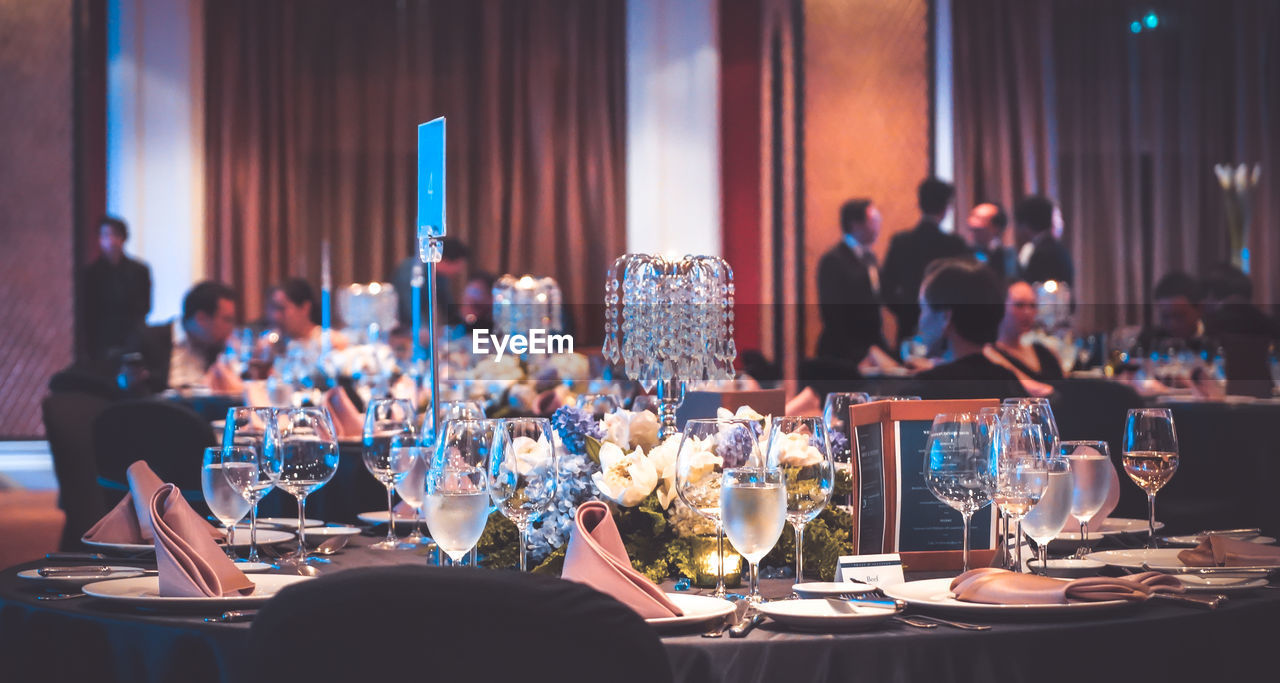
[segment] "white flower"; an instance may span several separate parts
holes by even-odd
[[[676,471],[676,458],[679,448],[680,436],[672,436],[648,451],[648,456],[658,474],[657,492],[660,504],[663,509],[667,509],[677,497],[675,481]]]
[[[778,441],[771,447],[778,452],[778,461],[780,466],[801,468],[819,464],[824,460],[820,451],[811,444],[811,435],[804,432],[792,432],[784,434],[779,434],[775,437]]]
[[[616,444],[606,442],[602,444],[599,453],[601,472],[593,474],[592,479],[602,495],[625,507],[631,507],[639,504],[654,489],[658,482],[658,474],[652,463],[639,448],[626,455]]]
[[[518,436],[513,439],[509,450],[502,467],[508,471],[512,471],[512,462],[518,475],[526,475],[531,471],[547,464],[550,459],[551,453],[550,445],[543,436],[536,440],[525,436]]]
[[[723,458],[716,454],[713,449],[716,442],[714,437],[700,438],[694,437],[684,442],[681,451],[685,449],[693,449],[685,457],[689,463],[687,474],[687,481],[694,486],[706,486],[717,477],[716,469],[723,466]]]
[[[634,447],[639,447],[648,450],[657,446],[659,441],[659,422],[656,414],[645,410],[632,412],[630,422],[630,444]]]
[[[629,411],[618,409],[602,418],[601,425],[605,433],[605,440],[616,444],[625,449],[641,448],[648,450],[658,443],[658,423],[656,415],[647,411]]]
[[[601,426],[604,432],[604,440],[624,448],[630,445],[630,416],[627,411],[619,409],[611,413],[604,415],[601,421]]]

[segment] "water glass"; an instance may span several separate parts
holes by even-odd
[[[834,464],[823,420],[815,417],[795,417],[787,416],[773,419],[768,444],[768,460],[777,463],[785,477],[786,497],[786,517],[793,527],[795,535],[795,575],[797,583],[803,582],[803,543],[805,526],[828,505],[834,482]]]
[[[224,462],[238,462],[250,465],[242,470],[224,469],[231,483],[250,505],[250,549],[247,562],[256,564],[259,560],[256,538],[257,509],[259,501],[269,493],[279,479],[281,465],[278,456],[268,457],[265,451],[265,437],[270,426],[276,418],[274,408],[234,407],[228,410],[222,441]]]
[[[400,546],[394,531],[395,522],[393,491],[397,483],[406,476],[412,467],[417,453],[418,438],[414,431],[415,417],[412,403],[406,399],[381,398],[370,401],[367,409],[362,433],[363,441],[362,459],[366,468],[386,489],[388,512],[387,538],[370,546],[374,550],[394,550]]]
[[[1155,525],[1155,494],[1172,478],[1179,464],[1179,447],[1172,414],[1169,409],[1135,409],[1128,411],[1123,440],[1123,462],[1127,475],[1147,494],[1149,513],[1149,531],[1148,548],[1156,548]]]
[[[295,497],[298,503],[298,546],[297,551],[281,559],[290,564],[303,565],[313,563],[328,563],[327,558],[307,556],[305,541],[305,504],[307,496],[325,485],[336,473],[340,461],[336,432],[328,410],[320,408],[292,408],[276,410],[277,420],[273,421],[267,433],[265,452],[268,458],[280,460],[281,466],[278,486]]]
[[[1070,460],[1071,464],[1073,490],[1071,508],[1071,514],[1079,524],[1082,543],[1088,541],[1088,523],[1102,508],[1110,493],[1113,468],[1110,460],[1108,444],[1104,441],[1063,441],[1060,446],[1060,454]]]
[[[231,484],[231,478],[226,475],[226,468],[253,467],[253,465],[241,461],[253,453],[252,448],[229,446],[227,450],[230,456],[224,465],[223,458],[224,449],[220,447],[211,447],[204,449],[201,476],[202,493],[207,506],[212,514],[227,530],[226,550],[228,557],[234,561],[237,559],[234,550],[234,528],[250,510],[250,502],[239,493]]]
[[[427,472],[424,505],[426,520],[433,539],[442,552],[457,565],[472,550],[483,533],[492,509],[485,468],[447,460],[436,460]]]
[[[557,458],[549,420],[541,418],[510,418],[499,420],[494,428],[494,441],[487,463],[488,485],[490,494],[499,511],[514,523],[520,534],[519,568],[523,572],[528,571],[528,535],[530,526],[550,507],[556,494],[558,469]]]
[[[727,468],[723,471],[720,495],[720,515],[726,535],[740,555],[748,560],[750,571],[749,592],[746,599],[751,606],[759,605],[763,600],[759,592],[758,563],[775,546],[785,524],[787,515],[787,489],[785,475],[779,467],[750,466],[737,468]]]
[[[996,485],[992,498],[1016,527],[1014,536],[1016,547],[1015,567],[1020,571],[1022,567],[1021,541],[1022,537],[1021,520],[1040,500],[1047,485],[1046,441],[1039,425],[1026,422],[1001,423],[992,444],[991,453],[995,463]]]
[[[1048,545],[1062,530],[1070,517],[1073,494],[1073,474],[1071,470],[1071,460],[1059,456],[1046,459],[1047,484],[1039,501],[1022,519],[1022,528],[1029,538],[1035,541],[1042,572],[1047,575],[1047,553]]]
[[[995,471],[985,443],[989,439],[982,431],[982,422],[977,414],[971,413],[936,414],[931,426],[925,452],[924,473],[926,486],[937,499],[961,513],[963,521],[963,571],[970,569],[970,527],[973,514],[990,504],[995,485]]]

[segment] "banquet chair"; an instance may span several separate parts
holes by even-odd
[[[655,631],[629,607],[587,586],[547,576],[470,568],[399,565],[361,568],[323,576],[288,587],[264,604],[253,623],[248,642],[251,680],[274,683],[286,680],[307,681],[479,680],[488,681],[553,680],[563,683],[660,683],[673,680],[667,655]]]
[[[158,400],[142,399],[117,403],[106,408],[92,423],[93,443],[100,486],[108,491],[108,504],[113,504],[129,490],[125,471],[134,461],[144,460],[162,481],[176,484],[190,502],[202,500],[200,475],[204,448],[216,445],[212,427],[194,411],[184,405]]]
[[[47,396],[42,403],[42,415],[58,486],[58,505],[66,515],[59,547],[64,550],[78,548],[80,536],[106,512],[103,493],[98,485],[92,438],[88,426],[111,404],[107,399],[88,393],[62,391]]]
[[[72,365],[54,374],[50,379],[48,387],[52,394],[71,393],[85,394],[108,400],[116,400],[123,397],[115,381],[98,371],[79,365]]]
[[[1128,410],[1144,407],[1144,401],[1133,388],[1115,381],[1079,378],[1060,380],[1053,383],[1055,391],[1050,400],[1061,440],[1098,440],[1107,441],[1113,463],[1123,478],[1122,439]],[[1113,516],[1146,518],[1146,499],[1141,490],[1125,481],[1121,489],[1121,499]]]

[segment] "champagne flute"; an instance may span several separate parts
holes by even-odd
[[[232,478],[232,470],[223,470],[236,490],[250,503],[250,548],[247,563],[259,563],[259,558],[256,537],[257,508],[259,501],[275,487],[280,475],[280,462],[278,457],[265,457],[265,438],[269,427],[275,419],[274,408],[246,407],[233,407],[228,410],[223,436],[224,460],[252,464],[253,471],[236,472]],[[234,447],[250,448],[251,453],[226,449]]]
[[[685,505],[715,523],[718,539],[718,574],[714,597],[725,598],[724,577],[724,529],[721,512],[721,491],[724,469],[745,466],[753,453],[758,453],[759,424],[755,421],[735,418],[691,419],[686,422],[676,457],[676,488],[678,496]]]
[[[1060,446],[1060,453],[1071,461],[1073,490],[1071,508],[1071,515],[1078,521],[1082,542],[1088,543],[1088,523],[1101,509],[1110,493],[1112,469],[1108,444],[1104,441],[1063,441]]]
[[[558,467],[556,453],[549,420],[541,418],[509,418],[500,420],[495,427],[494,443],[487,462],[489,492],[499,511],[516,525],[520,537],[519,570],[528,572],[528,535],[530,526],[550,507],[556,493]]]
[[[412,448],[419,443],[414,431],[415,414],[412,405],[407,399],[381,398],[370,401],[366,412],[363,430],[363,446],[362,457],[365,467],[387,490],[388,519],[387,538],[369,547],[375,550],[394,550],[400,545],[394,532],[395,522],[393,491],[396,485],[411,470],[417,451]]]
[[[925,452],[924,473],[926,485],[936,498],[961,513],[963,521],[963,572],[970,569],[970,527],[973,514],[990,503],[995,485],[995,473],[981,431],[982,422],[973,413],[936,414],[931,426]]]
[[[773,419],[768,444],[768,459],[779,464],[785,478],[786,500],[786,517],[794,529],[796,564],[795,571],[796,583],[803,582],[803,542],[805,526],[825,508],[829,501],[834,481],[834,463],[823,420],[815,417],[786,417]]]
[[[1022,571],[1022,518],[1038,503],[1044,492],[1047,482],[1045,441],[1039,425],[1016,421],[1001,424],[990,451],[995,462],[996,484],[992,498],[1016,527],[1014,536],[1016,548],[1015,566],[1017,571]]]
[[[1169,409],[1134,409],[1128,411],[1123,442],[1123,461],[1126,473],[1135,483],[1147,493],[1149,512],[1149,537],[1148,548],[1156,548],[1155,527],[1155,505],[1156,493],[1172,478],[1179,464],[1179,448],[1172,414]]]
[[[278,486],[295,497],[298,503],[298,547],[295,552],[281,559],[290,564],[301,565],[329,562],[327,558],[307,556],[305,541],[305,504],[307,496],[325,485],[335,474],[340,462],[336,431],[328,410],[320,408],[277,409],[276,417],[267,432],[265,452],[269,458],[278,458],[282,466]]]
[[[253,467],[248,463],[243,463],[239,460],[253,453],[251,448],[230,446],[226,449],[232,453],[225,465],[222,457],[224,449],[220,447],[209,447],[204,450],[201,475],[202,492],[207,506],[212,514],[227,530],[226,552],[230,560],[237,561],[234,549],[234,535],[235,525],[239,523],[250,510],[250,503],[231,484],[225,469],[244,466]]]
[[[1022,519],[1022,526],[1027,536],[1037,543],[1037,553],[1042,573],[1047,576],[1047,553],[1048,545],[1062,530],[1070,516],[1073,496],[1073,474],[1071,470],[1071,459],[1059,456],[1046,459],[1046,468],[1047,477],[1044,492],[1039,501]]]

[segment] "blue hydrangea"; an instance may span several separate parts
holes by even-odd
[[[717,453],[723,460],[723,467],[731,468],[744,466],[750,459],[754,448],[758,448],[758,442],[754,431],[744,426],[734,426],[719,433],[717,440]]]
[[[604,438],[604,431],[598,421],[593,418],[591,414],[583,410],[567,406],[563,406],[555,411],[550,418],[552,426],[560,437],[567,451],[575,455],[585,455],[585,437],[590,436],[598,440]]]
[[[833,456],[843,456],[849,454],[850,446],[849,438],[843,430],[832,430],[829,434],[829,441]]]
[[[598,498],[598,492],[592,480],[592,475],[599,468],[582,453],[571,453],[558,459],[559,480],[557,492],[551,507],[543,514],[539,523],[530,530],[530,556],[535,564],[544,560],[551,552],[567,543],[574,521],[576,509],[582,502]],[[575,410],[563,408],[559,410]]]

